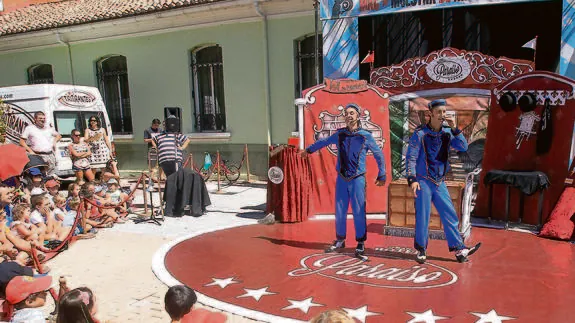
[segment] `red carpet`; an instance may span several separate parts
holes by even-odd
[[[178,244],[169,251],[165,260],[167,269],[172,276],[210,298],[251,310],[276,316],[268,316],[269,321],[277,321],[277,316],[299,320],[308,320],[322,311],[342,308],[361,321],[374,322],[505,322],[564,322],[573,313],[570,309],[575,303],[575,288],[574,246],[568,243],[542,239],[529,234],[473,228],[471,240],[484,242],[481,248],[466,264],[457,263],[447,249],[445,241],[431,240],[428,252],[428,263],[419,266],[413,259],[413,239],[385,236],[381,235],[382,223],[370,223],[367,245],[368,263],[342,254],[324,254],[323,249],[332,241],[335,229],[333,221],[309,221],[301,224],[254,225],[218,231],[201,235]],[[352,254],[355,247],[352,221],[348,221],[347,251]]]

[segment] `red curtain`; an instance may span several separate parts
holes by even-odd
[[[274,213],[277,221],[290,223],[306,221],[311,214],[310,197],[312,191],[311,170],[309,160],[301,158],[297,148],[286,146],[280,146],[270,153],[269,166],[270,169],[275,166],[279,168],[283,174],[283,180],[277,184],[273,183],[268,177],[267,202],[267,213]],[[276,172],[275,178],[279,178]]]

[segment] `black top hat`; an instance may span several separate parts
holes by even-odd
[[[510,92],[506,92],[500,97],[499,101],[499,105],[504,112],[509,112],[515,109],[517,104],[517,102],[516,98],[514,94]]]
[[[536,107],[537,103],[537,99],[534,93],[525,93],[524,95],[519,98],[518,103],[520,108],[522,112],[528,112],[533,111]]]

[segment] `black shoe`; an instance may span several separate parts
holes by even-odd
[[[456,251],[456,258],[458,262],[463,263],[468,261],[468,257],[475,253],[480,247],[481,245],[481,243],[479,243],[474,246],[475,247],[469,248],[467,248]]]
[[[356,257],[360,256],[364,256],[365,252],[365,246],[363,242],[358,242],[358,244],[355,251],[355,255]]]
[[[418,254],[416,256],[416,261],[420,264],[424,264],[426,261],[426,252],[424,251],[418,251]]]
[[[332,245],[325,250],[326,253],[338,251],[336,250],[341,249],[345,248],[345,240],[335,240]]]

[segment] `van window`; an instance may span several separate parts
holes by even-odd
[[[100,121],[102,127],[106,129],[107,125],[104,118],[103,114],[100,112],[91,112],[69,111],[58,111],[54,113],[55,127],[58,132],[64,137],[70,137],[71,131],[74,129],[78,129],[83,135],[89,123],[88,121],[90,117],[96,116]]]
[[[81,119],[80,112],[55,112],[55,126],[57,131],[63,136],[70,136],[72,130],[77,129],[81,130],[83,128]]]

